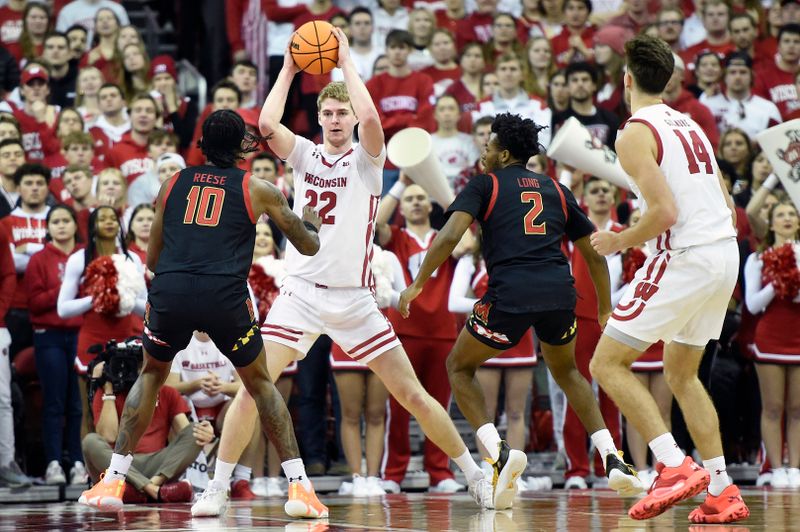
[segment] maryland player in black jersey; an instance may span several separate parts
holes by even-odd
[[[291,482],[305,475],[289,412],[267,371],[266,356],[246,284],[254,246],[256,221],[266,212],[301,253],[313,256],[319,249],[318,230],[322,220],[312,209],[306,209],[302,220],[291,211],[283,195],[276,187],[237,168],[236,163],[242,153],[253,150],[259,140],[247,132],[243,120],[234,111],[222,110],[212,113],[204,123],[200,146],[209,163],[180,171],[163,184],[158,195],[147,260],[147,267],[155,272],[146,307],[143,339],[144,365],[125,402],[114,452],[104,476],[93,488],[83,493],[78,502],[104,510],[115,510],[121,508],[126,476],[132,460],[132,453],[151,420],[160,388],[168,376],[174,356],[188,344],[194,330],[205,331],[235,365],[244,385],[256,401],[264,432],[275,445]],[[303,508],[314,504],[317,513],[328,513],[313,494],[313,487],[302,503]]]
[[[482,363],[516,344],[530,327],[534,327],[548,368],[570,402],[603,458],[610,487],[623,494],[636,494],[643,488],[633,469],[623,462],[604,423],[591,386],[576,368],[574,357],[576,330],[574,310],[577,296],[568,262],[561,248],[563,236],[569,237],[586,260],[597,292],[601,327],[611,314],[609,275],[605,259],[595,252],[588,239],[594,228],[569,191],[552,178],[526,170],[525,165],[530,157],[539,153],[538,133],[541,128],[529,119],[507,113],[496,117],[481,160],[488,173],[474,177],[448,208],[449,219],[429,249],[416,278],[400,297],[400,312],[407,317],[410,302],[420,294],[426,281],[451,252],[475,220],[480,223],[482,234],[482,251],[489,275],[489,285],[485,296],[476,303],[447,360],[447,370],[457,403],[489,453],[499,483],[515,483],[514,470],[521,472],[525,468],[502,468],[507,460],[515,460],[515,452],[500,437],[491,417],[487,415],[483,393],[474,373]]]

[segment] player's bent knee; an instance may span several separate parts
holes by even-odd
[[[415,417],[420,417],[426,415],[430,409],[429,400],[429,395],[419,386],[414,388],[410,387],[403,390],[397,398],[397,399],[403,406],[407,410]]]

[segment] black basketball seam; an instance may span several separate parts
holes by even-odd
[[[295,55],[302,55],[317,54],[320,52],[328,52],[334,51],[338,49],[338,47],[334,47],[336,48],[332,48],[318,51],[308,52],[299,52],[293,51],[292,54]]]
[[[317,42],[317,52],[319,56],[320,64],[320,70],[319,74],[322,74],[322,63],[323,55],[321,49],[320,51],[319,37],[320,39],[319,34],[317,28],[316,21],[312,21],[313,25]],[[313,64],[314,60],[310,63]]]
[[[304,42],[310,46],[317,46],[307,40],[300,34],[296,32],[295,33],[294,35],[298,37],[304,41]]]

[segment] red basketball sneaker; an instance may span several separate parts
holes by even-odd
[[[730,484],[718,497],[708,493],[704,502],[689,514],[689,520],[693,523],[711,523],[713,524],[734,522],[749,517],[750,512],[742,498],[739,490],[737,486]]]
[[[657,463],[656,470],[658,475],[647,495],[636,503],[628,512],[631,518],[639,520],[648,519],[659,515],[675,504],[683,500],[694,496],[706,489],[710,482],[710,474],[687,456],[679,467],[667,467],[662,463]]]

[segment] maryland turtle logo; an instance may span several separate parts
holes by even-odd
[[[492,303],[484,303],[479,301],[474,304],[473,310],[473,314],[474,318],[487,325],[489,318],[489,314]]]
[[[778,149],[776,152],[777,156],[791,167],[790,171],[788,175],[789,179],[796,183],[800,182],[800,130],[792,130],[786,132],[787,137],[789,137],[789,143],[786,149]]]

